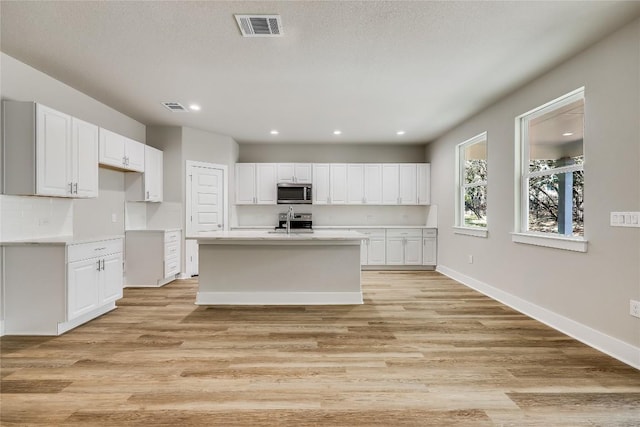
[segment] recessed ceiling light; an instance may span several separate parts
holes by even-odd
[[[398,135],[404,135],[406,132],[404,130],[400,130],[395,133]]]
[[[567,133],[563,133],[562,136],[572,136],[573,134],[573,132],[565,132]]]
[[[342,132],[339,130],[334,130],[333,133],[335,135],[340,135]]]
[[[274,129],[275,130],[271,130],[270,133],[272,135],[278,135],[279,133],[279,131]]]
[[[188,106],[190,107],[189,108],[193,111],[200,111],[201,109],[202,108],[198,105],[196,104],[192,104]]]

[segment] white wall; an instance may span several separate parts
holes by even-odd
[[[432,162],[432,201],[439,206],[438,258],[441,270],[472,283],[493,287],[487,288],[548,315],[547,321],[556,325],[563,323],[584,341],[640,366],[640,319],[629,316],[629,299],[640,299],[640,229],[609,227],[609,211],[640,211],[640,21],[636,21],[510,95],[427,146],[426,160]],[[510,234],[514,229],[514,121],[515,117],[581,86],[585,86],[585,236],[589,242],[588,253],[579,253],[513,243]],[[485,239],[454,234],[454,159],[455,145],[483,131],[488,131],[488,221],[489,237]],[[473,265],[467,262],[467,255],[474,255]]]
[[[335,143],[331,144],[240,144],[239,162],[249,163],[266,162],[293,162],[326,163],[416,163],[424,161],[425,145],[377,144],[342,144]]]

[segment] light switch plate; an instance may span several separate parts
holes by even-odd
[[[610,212],[610,225],[616,227],[640,227],[640,212]]]

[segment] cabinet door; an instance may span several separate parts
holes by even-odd
[[[347,169],[346,164],[330,164],[330,204],[347,204]]]
[[[386,242],[386,264],[391,265],[400,265],[404,264],[404,237],[387,237]]]
[[[99,282],[100,269],[99,259],[92,259],[74,262],[68,264],[67,269],[68,300],[67,301],[67,320],[71,320],[96,308],[100,305]]]
[[[312,188],[313,192],[313,204],[330,204],[330,164],[313,164],[313,184]]]
[[[122,253],[105,256],[101,261],[102,263],[102,270],[100,273],[100,303],[102,304],[114,301],[122,297],[123,293],[123,281],[122,258]]]
[[[294,170],[295,182],[300,183],[312,183],[312,164],[308,163],[298,163],[294,165]]]
[[[36,133],[36,194],[47,196],[71,196],[71,117],[50,108],[37,104],[36,109],[36,120],[37,124]]]
[[[140,172],[144,172],[145,164],[145,144],[138,142],[128,138],[125,138],[125,149],[126,163],[125,168],[128,170]]]
[[[277,166],[277,182],[282,183],[291,183],[295,182],[295,168],[293,163],[278,163]]]
[[[347,167],[347,176],[346,180],[347,186],[347,204],[365,204],[364,187],[364,164],[349,164]]]
[[[389,205],[395,205],[399,204],[399,168],[397,164],[382,164],[382,204]]]
[[[368,253],[368,258],[367,263],[370,265],[386,265],[385,250],[386,242],[384,238],[372,238],[369,240]]]
[[[382,164],[366,164],[364,167],[364,198],[366,204],[377,205],[382,204]]]
[[[108,130],[101,128],[99,130],[99,163],[120,168],[123,168],[125,163],[125,137],[122,136]]]
[[[161,202],[163,198],[163,152],[150,146],[145,145],[144,176],[144,192],[143,199],[146,201],[157,202]]]
[[[404,243],[405,246],[404,251],[404,264],[411,265],[420,265],[423,263],[422,256],[422,237],[406,237]]]
[[[276,164],[258,163],[256,166],[256,204],[276,204],[277,202]]]
[[[436,265],[437,250],[436,243],[436,238],[423,238],[423,258],[422,265]]]
[[[256,164],[252,163],[237,163],[235,168],[236,200],[235,199],[236,204],[254,204],[257,202],[255,197],[256,173]]]
[[[71,167],[72,165],[72,177],[74,196],[86,198],[93,198],[98,197],[98,159],[99,129],[96,125],[72,118],[72,142],[71,146],[72,156]]]
[[[417,164],[417,193],[418,195],[417,204],[422,205],[430,205],[430,164]]]
[[[399,203],[405,205],[413,205],[417,204],[417,171],[416,164],[399,164]]]

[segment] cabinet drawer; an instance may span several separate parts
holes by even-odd
[[[410,237],[417,238],[422,238],[422,229],[387,229],[386,236],[387,234],[387,238],[399,238],[397,237],[404,238]]]
[[[170,232],[165,232],[165,234],[164,241],[165,245],[176,242],[179,242],[180,238],[180,231],[172,231]]]
[[[104,240],[93,242],[69,245],[67,249],[67,262],[73,262],[103,256],[110,254],[119,253],[123,252],[123,244],[122,239],[112,239],[110,240]]]
[[[437,237],[437,230],[435,229],[423,229],[423,237]]]
[[[164,276],[167,277],[173,275],[174,275],[180,272],[180,262],[179,258],[171,258],[173,259],[166,260],[164,266],[165,264],[165,269]]]
[[[179,257],[180,253],[180,243],[168,243],[170,244],[165,244],[165,248],[164,255],[165,259],[176,257]]]
[[[380,238],[384,239],[385,237],[385,229],[353,229],[353,231],[355,231],[365,235],[366,236],[371,239],[374,238]]]

